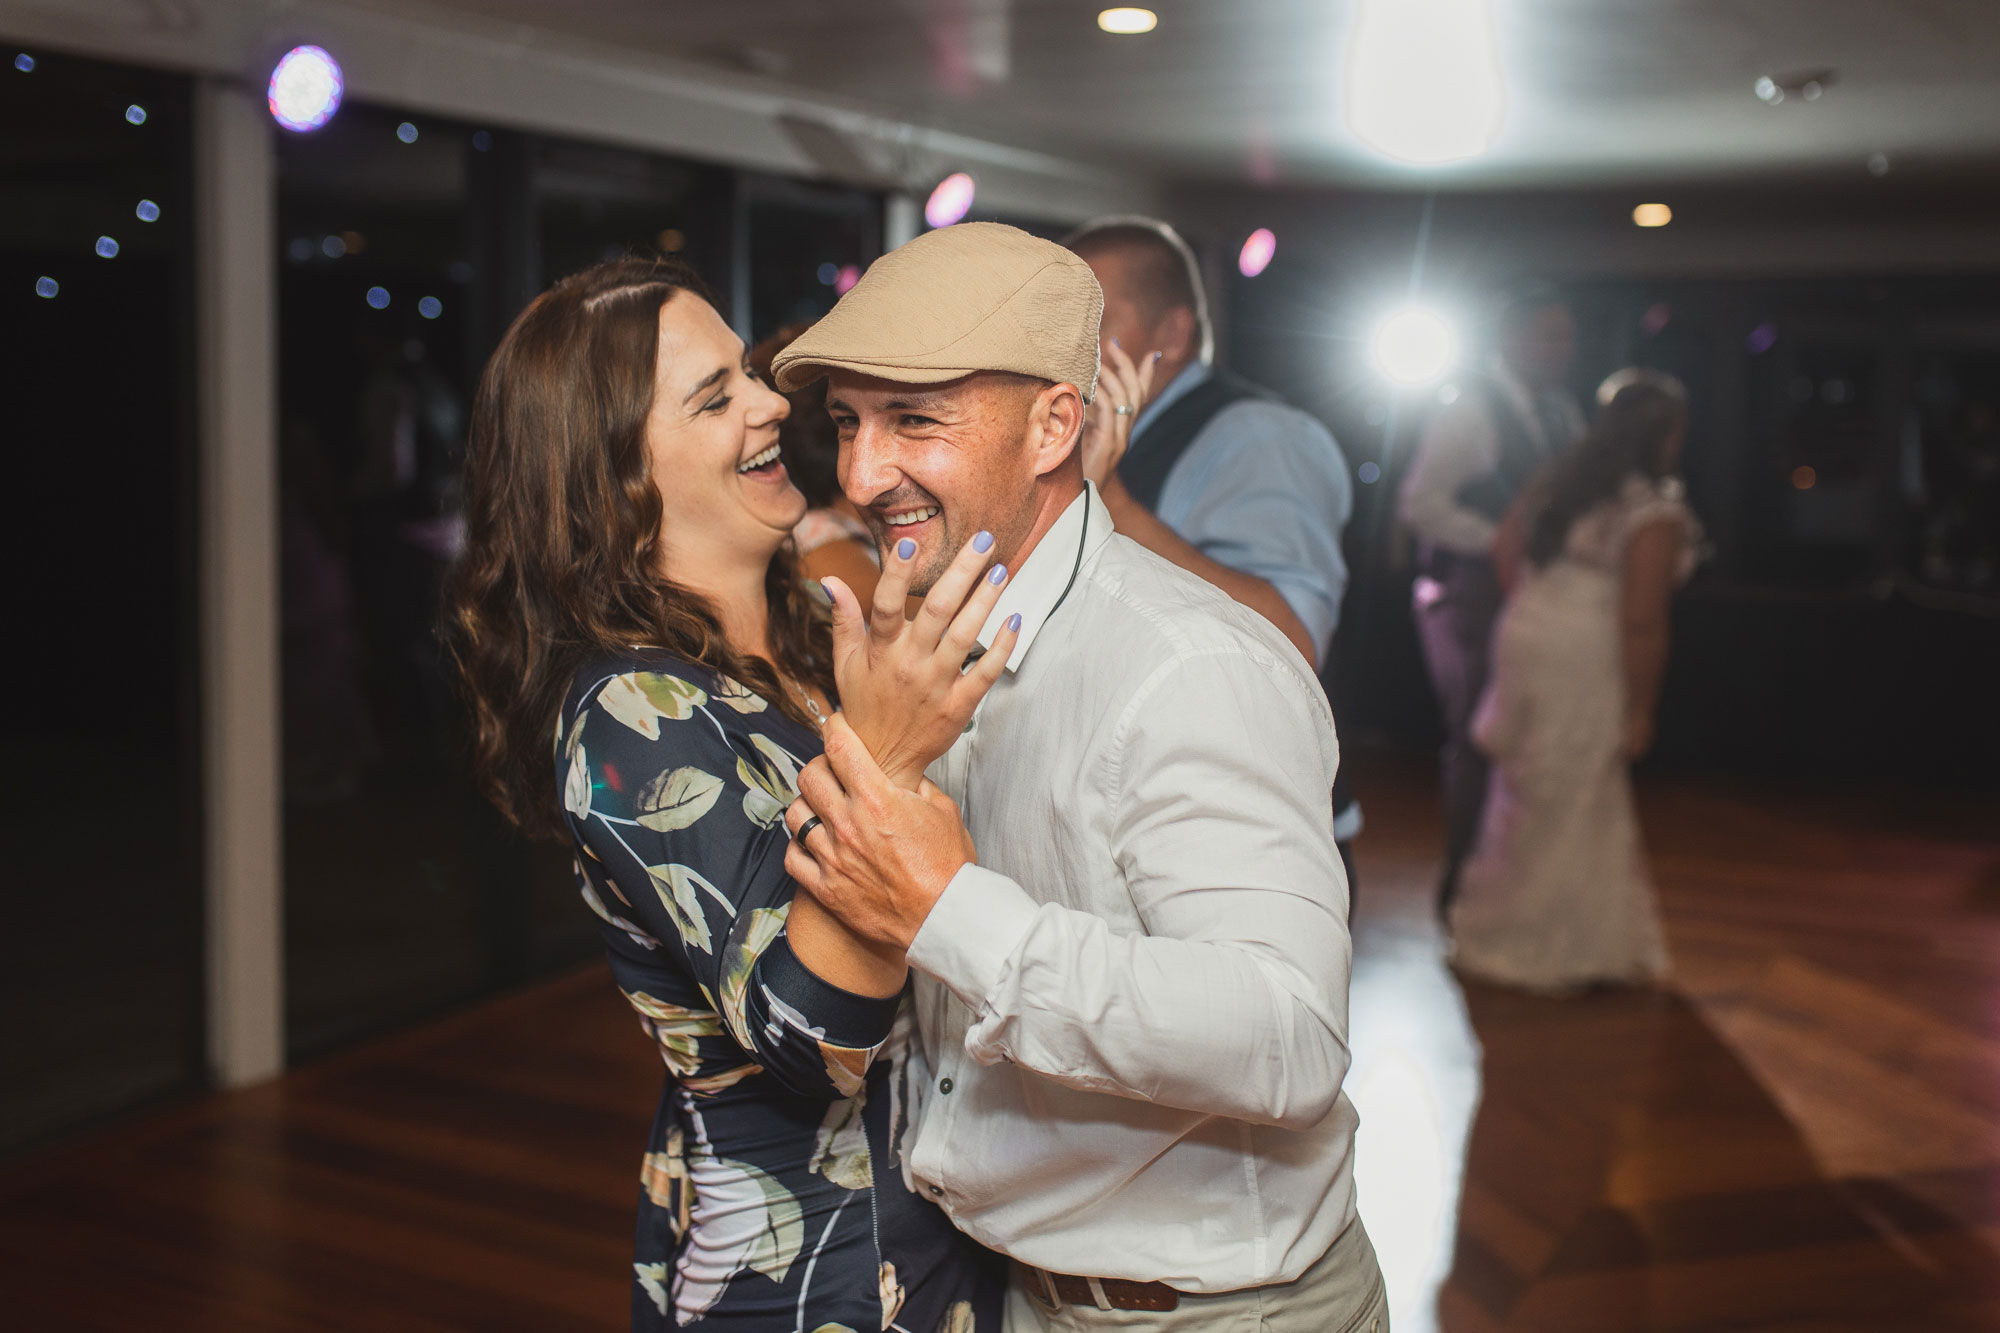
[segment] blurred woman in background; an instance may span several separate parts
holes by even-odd
[[[1559,994],[1599,983],[1651,983],[1667,974],[1668,957],[1633,806],[1628,766],[1650,748],[1655,707],[1667,654],[1670,597],[1694,566],[1700,532],[1674,475],[1687,423],[1686,391],[1669,376],[1630,369],[1613,376],[1599,393],[1603,407],[1580,445],[1556,461],[1524,495],[1503,526],[1495,557],[1509,596],[1495,633],[1493,676],[1474,719],[1473,737],[1495,764],[1476,849],[1449,919],[1456,965],[1471,976]]]
[[[466,459],[468,543],[447,602],[446,640],[473,714],[475,756],[484,790],[515,823],[571,842],[580,892],[597,919],[613,975],[669,1071],[644,1160],[631,1291],[632,1328],[659,1331],[699,1321],[751,1333],[823,1328],[997,1330],[1002,1276],[896,1169],[913,1088],[927,1081],[904,1001],[906,964],[847,932],[787,877],[784,813],[836,700],[836,668],[823,606],[801,580],[789,537],[807,508],[778,455],[788,401],[764,384],[690,270],[674,262],[632,259],[606,263],[557,283],[514,321],[481,377]],[[973,541],[931,595],[950,633],[906,657],[890,698],[862,664],[840,675],[854,732],[911,785],[958,734],[1010,654],[1014,627],[996,637],[991,661],[962,671],[966,653],[1002,590]]]

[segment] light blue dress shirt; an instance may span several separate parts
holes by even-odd
[[[1224,407],[1203,428],[1166,478],[1156,516],[1180,537],[1218,563],[1273,584],[1316,645],[1317,668],[1337,627],[1348,576],[1340,538],[1353,510],[1353,491],[1346,459],[1326,427],[1308,413],[1274,400],[1248,399]],[[1211,376],[1210,367],[1196,362],[1183,369],[1137,416],[1129,448],[1135,455],[1145,450],[1147,428],[1164,410]]]

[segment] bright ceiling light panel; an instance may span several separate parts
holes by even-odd
[[[946,177],[935,187],[926,204],[925,219],[933,229],[950,226],[962,220],[970,210],[975,196],[975,184],[969,173],[957,172]]]
[[[1361,0],[1349,41],[1346,86],[1346,116],[1349,129],[1365,144],[1391,159],[1417,165],[1440,165],[1480,156],[1492,145],[1505,118],[1506,95],[1491,0]]]
[[[313,45],[303,45],[288,51],[274,68],[268,87],[267,98],[270,113],[282,127],[297,132],[309,132],[323,127],[340,107],[344,90],[344,79],[339,65],[326,49]]]
[[[1157,15],[1153,10],[1137,7],[1116,7],[1100,11],[1097,20],[1099,28],[1108,33],[1120,35],[1137,35],[1151,32],[1157,25]]]
[[[1672,220],[1672,209],[1664,203],[1644,203],[1635,207],[1631,218],[1636,225],[1643,228],[1655,228],[1667,226]]]
[[[1266,269],[1275,255],[1276,241],[1274,233],[1269,228],[1259,228],[1246,239],[1239,253],[1239,271],[1245,278],[1256,278]]]
[[[1391,314],[1378,326],[1370,345],[1371,357],[1377,370],[1391,382],[1404,387],[1422,386],[1436,381],[1450,369],[1456,356],[1456,339],[1450,324],[1435,311],[1422,307],[1409,307]]]

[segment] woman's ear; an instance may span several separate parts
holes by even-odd
[[[1084,420],[1084,406],[1080,392],[1075,385],[1063,382],[1048,386],[1038,394],[1030,412],[1027,444],[1033,456],[1034,472],[1037,477],[1045,476],[1075,453]]]

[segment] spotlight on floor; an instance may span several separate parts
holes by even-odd
[[[273,117],[283,128],[302,133],[314,131],[328,123],[340,106],[344,91],[344,81],[340,65],[328,51],[316,45],[302,45],[287,52],[274,67],[268,86],[267,103]]]
[[[934,229],[950,226],[962,220],[970,210],[974,200],[976,187],[972,177],[965,172],[956,172],[944,178],[931,193],[925,207],[925,221]]]
[[[1412,306],[1396,311],[1381,322],[1370,341],[1371,358],[1378,372],[1394,384],[1408,388],[1434,383],[1452,368],[1456,354],[1456,338],[1450,324],[1434,310]]]

